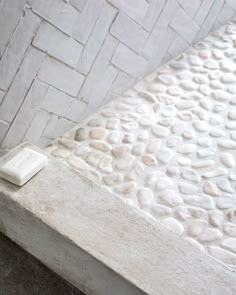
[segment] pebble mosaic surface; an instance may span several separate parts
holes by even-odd
[[[176,59],[163,66],[156,72],[145,79],[121,97],[108,104],[50,146],[47,150],[54,156],[61,159],[75,169],[120,197],[127,203],[137,207],[162,223],[168,228],[209,254],[231,267],[236,268],[236,22],[232,21]]]

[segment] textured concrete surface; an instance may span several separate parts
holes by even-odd
[[[21,248],[2,234],[0,232],[0,295],[85,295],[63,279],[40,262],[34,257]],[[0,149],[0,157],[2,157],[6,152]]]
[[[0,233],[0,295],[83,295],[83,294],[45,266],[36,259]]]
[[[92,182],[61,162],[49,157],[49,164],[20,189],[0,178],[0,230],[6,234],[52,269],[71,282],[86,294],[101,295],[137,295],[144,294],[155,295],[159,294],[166,295],[232,295],[236,293],[236,272],[212,258],[166,228],[158,222],[149,218],[136,209],[127,205],[111,193]],[[13,156],[13,152],[9,157]]]

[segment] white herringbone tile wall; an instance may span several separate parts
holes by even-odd
[[[117,96],[132,85],[146,74],[154,70],[161,64],[176,56],[187,49],[193,43],[206,36],[210,31],[214,30],[236,15],[236,0],[230,0],[51,0],[0,0],[0,140],[1,148],[5,149],[12,148],[25,139],[42,147],[71,128],[83,118],[107,101]]]

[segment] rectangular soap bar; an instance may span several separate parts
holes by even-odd
[[[26,147],[20,151],[14,156],[10,159],[5,162],[0,168],[0,177],[10,182],[19,186],[21,186],[24,184],[29,180],[47,164],[47,157],[44,155],[38,152]]]

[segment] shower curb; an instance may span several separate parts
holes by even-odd
[[[170,295],[225,295],[236,294],[236,272],[219,262],[170,231],[156,221],[141,213],[133,207],[127,205],[116,196],[98,186],[69,167],[48,155],[48,165],[40,172],[21,188],[0,179],[0,231],[25,249],[49,267],[86,294],[105,295],[131,294]],[[29,144],[22,144],[5,155],[4,160],[9,158],[26,146],[45,154],[45,152]]]

